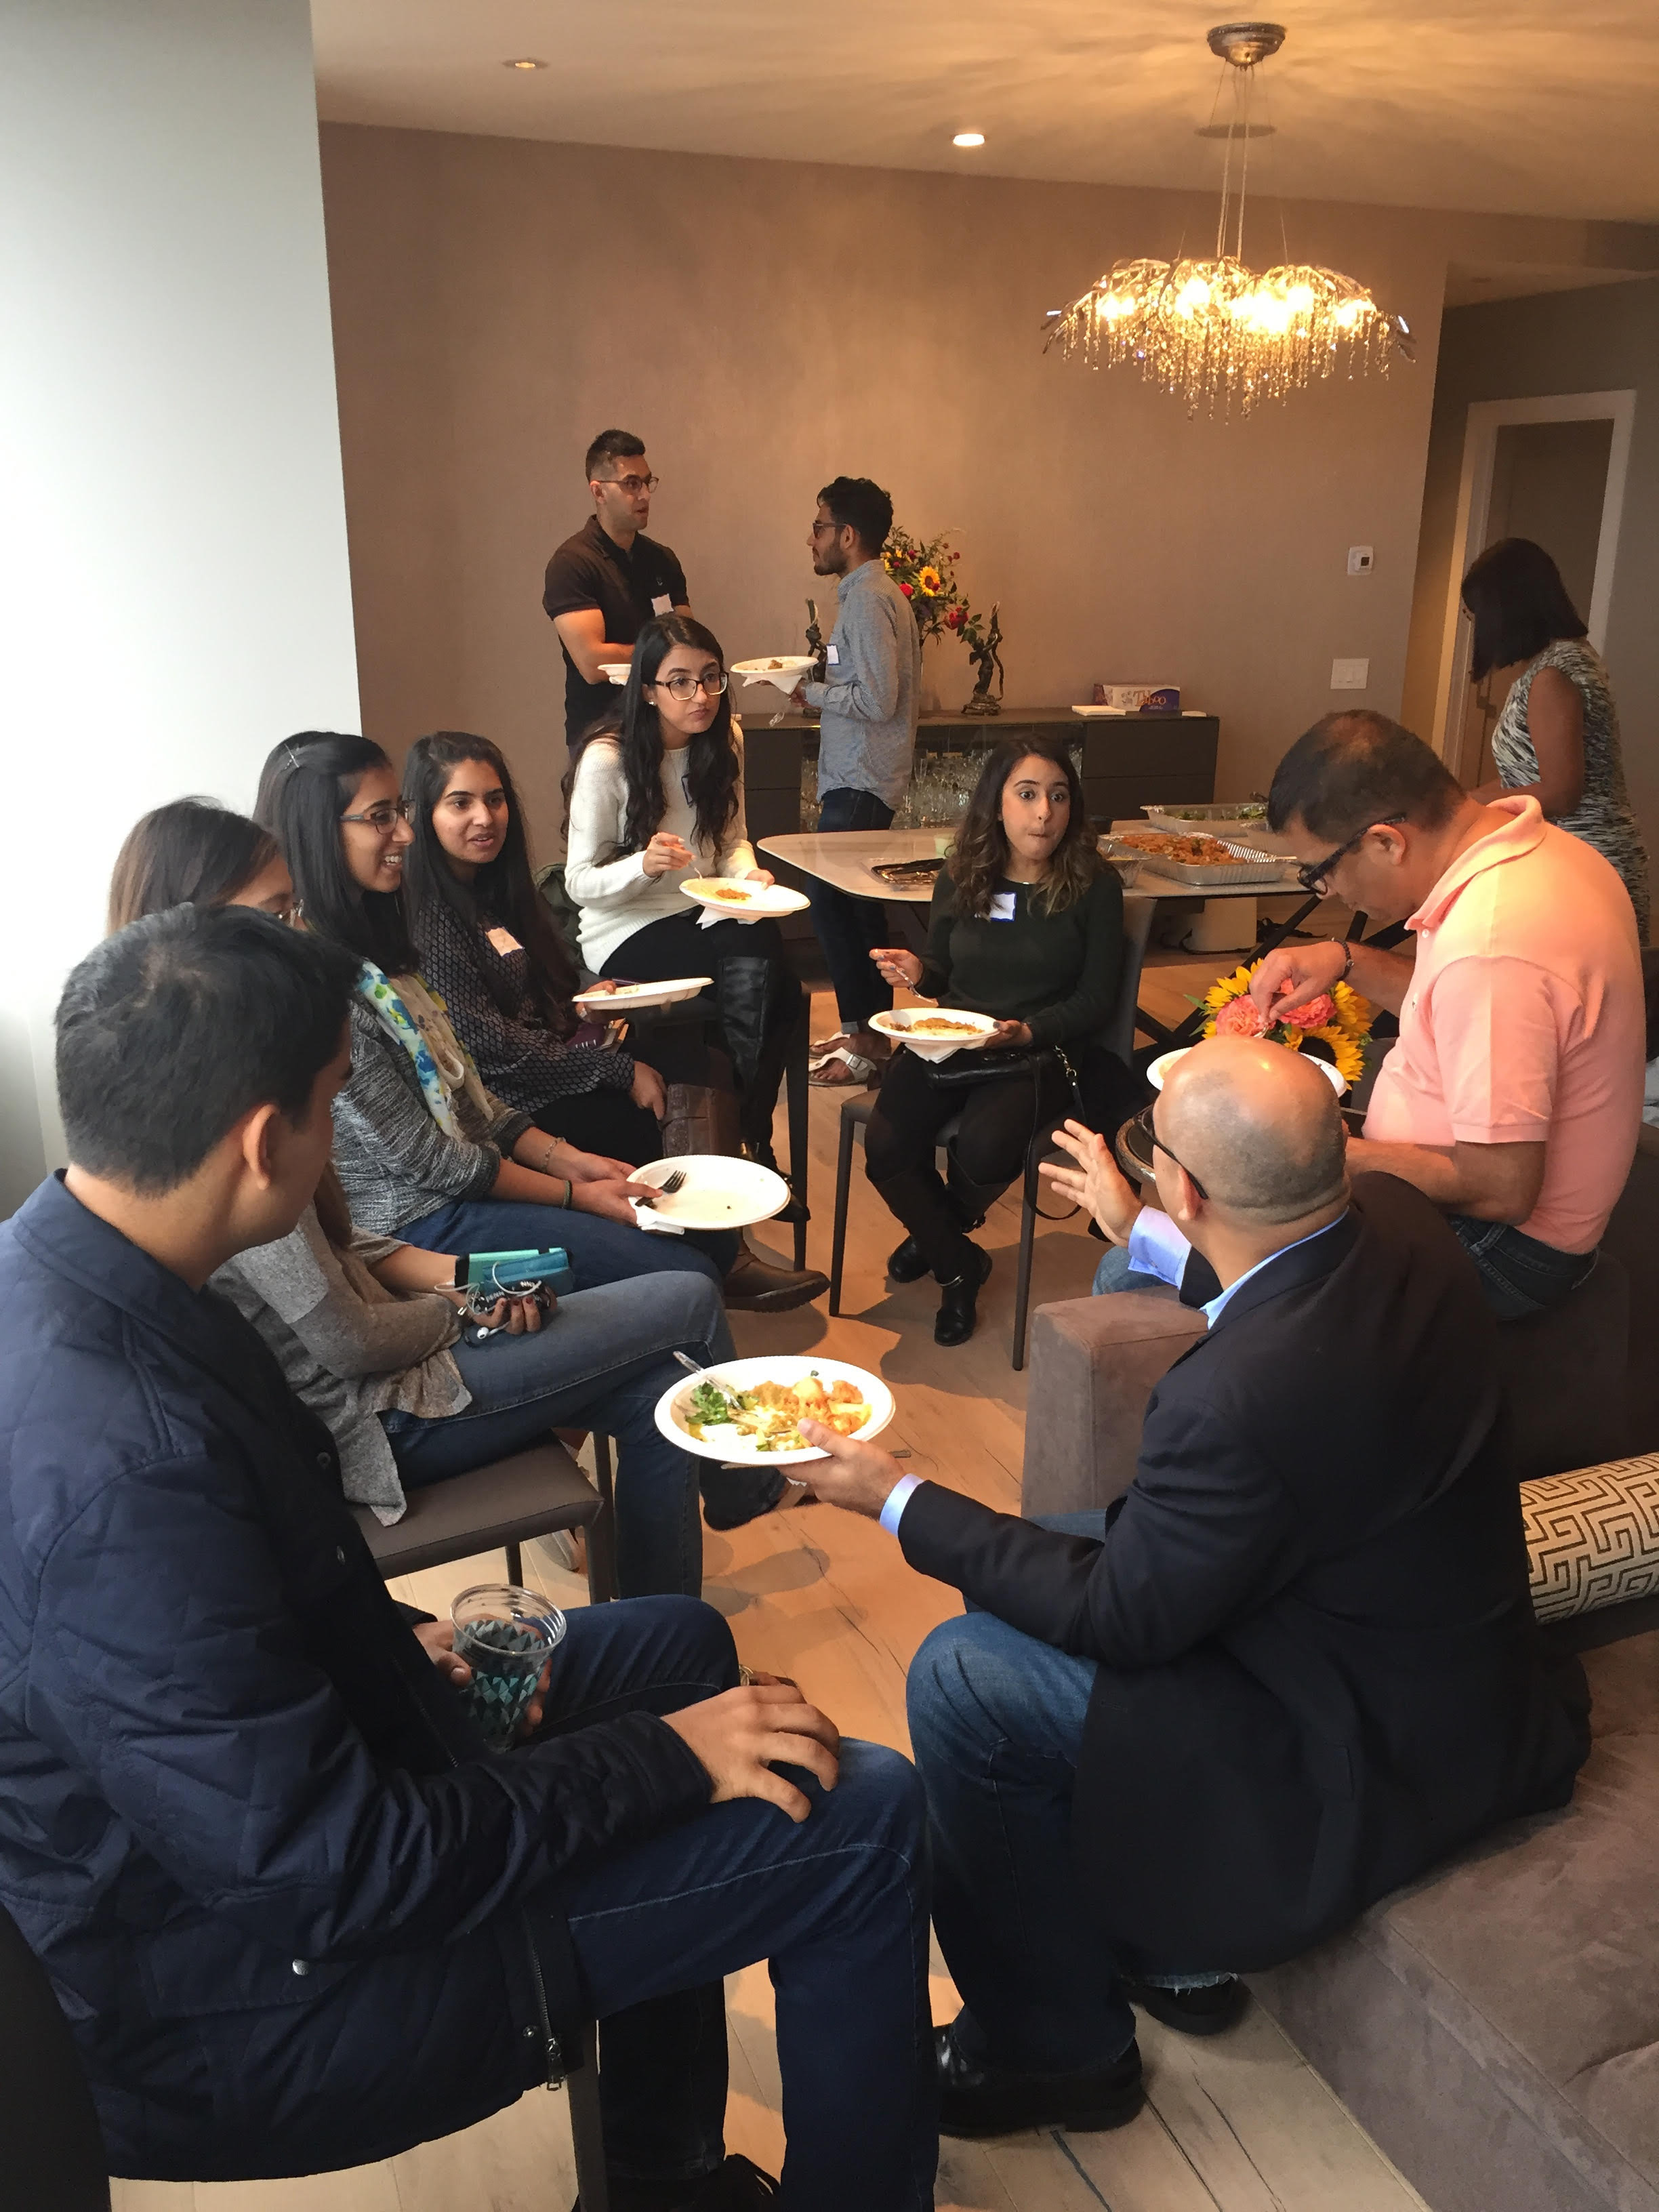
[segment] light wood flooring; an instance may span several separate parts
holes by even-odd
[[[1028,2134],[988,2146],[943,2143],[937,2203],[968,2212],[1407,2212],[1422,2203],[1266,2017],[1254,2012],[1229,2036],[1200,2043],[1141,2022],[1150,2103],[1129,2127],[1100,2135]],[[820,1505],[780,1511],[729,1536],[706,1536],[707,1596],[731,1620],[741,1654],[750,1663],[793,1675],[845,1731],[906,1748],[902,1680],[909,1658],[927,1631],[957,1605],[952,1593],[912,1573],[879,1527]],[[981,1235],[998,1259],[971,1346],[944,1352],[932,1343],[932,1286],[886,1287],[882,1262],[896,1234],[859,1173],[853,1188],[843,1316],[830,1321],[820,1305],[781,1318],[738,1317],[740,1352],[817,1347],[878,1370],[896,1389],[899,1411],[890,1436],[919,1473],[937,1474],[1000,1509],[1018,1510],[1026,1379],[1007,1360],[1018,1205],[1004,1200]],[[114,2184],[114,2212],[565,2212],[575,2193],[564,2098],[537,2090],[482,2125],[376,2166],[305,2180],[234,2185]],[[775,2173],[783,2148],[769,1982],[758,1966],[729,1984],[732,2068],[727,2142]],[[1100,1248],[1073,1222],[1040,1224],[1034,1295],[1038,1301],[1085,1293]],[[838,1098],[820,1093],[812,1103],[812,1257],[827,1267]],[[1142,1001],[1168,1020],[1228,961],[1155,956]],[[429,1572],[394,1586],[397,1594],[442,1612],[456,1589],[500,1569],[498,1557]],[[584,1588],[535,1548],[527,1552],[526,1572],[565,1605],[584,1602]],[[951,2017],[955,1994],[935,1958],[934,2016]],[[828,1001],[818,1000],[819,1030],[831,1026]],[[781,1257],[782,1235],[763,1232]]]

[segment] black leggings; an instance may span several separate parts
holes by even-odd
[[[1030,1073],[956,1089],[936,1085],[916,1054],[900,1048],[889,1061],[866,1136],[866,1174],[888,1206],[913,1237],[938,1279],[948,1281],[962,1272],[966,1231],[1022,1172],[1036,1122],[1066,1111],[1073,1102],[1069,1083],[1056,1059],[1048,1059],[1036,1080]],[[938,1132],[958,1114],[961,1121],[949,1147],[949,1188],[934,1165]]]
[[[603,965],[602,974],[618,981],[652,981],[707,973],[713,980],[712,988],[638,1027],[629,1044],[671,1084],[722,1086],[711,1047],[722,1048],[735,1074],[744,1140],[757,1157],[769,1158],[772,1121],[791,1036],[799,1022],[802,996],[775,921],[767,917],[749,925],[723,919],[705,930],[690,911],[650,922],[622,942]]]

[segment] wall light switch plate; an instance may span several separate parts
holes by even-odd
[[[1358,545],[1348,548],[1346,570],[1351,575],[1370,574],[1374,567],[1374,549],[1368,545]]]
[[[1334,659],[1331,666],[1330,688],[1334,690],[1365,690],[1369,683],[1369,659],[1364,658]]]

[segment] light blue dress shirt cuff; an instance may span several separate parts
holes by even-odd
[[[1166,1213],[1148,1206],[1143,1208],[1132,1228],[1127,1250],[1130,1267],[1173,1285],[1179,1285],[1192,1246]]]
[[[901,1476],[890,1492],[879,1516],[881,1527],[896,1538],[903,1511],[912,1493],[920,1486],[924,1479],[911,1473]]]

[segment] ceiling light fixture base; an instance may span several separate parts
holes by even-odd
[[[1270,22],[1238,21],[1215,26],[1207,33],[1207,44],[1213,53],[1239,69],[1249,68],[1277,53],[1287,35],[1284,26]]]

